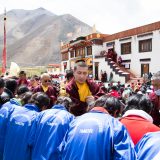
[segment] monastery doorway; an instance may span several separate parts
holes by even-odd
[[[149,64],[141,64],[141,77],[145,74],[147,74],[148,76],[149,70]]]
[[[95,62],[95,80],[98,80],[99,78],[98,72],[99,70],[99,62]]]

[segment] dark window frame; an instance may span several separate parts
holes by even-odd
[[[74,50],[72,50],[71,52],[70,50],[71,56],[71,58],[74,58],[75,56]]]
[[[62,56],[62,61],[68,60],[69,56],[68,58],[68,53],[63,53]]]
[[[131,42],[127,42],[125,43],[121,43],[121,55],[131,54]]]
[[[75,52],[75,57],[79,57],[80,55],[80,49],[76,49]]]
[[[148,39],[142,40],[139,40],[139,53],[146,52],[151,52],[152,50],[152,38]]]
[[[88,46],[87,49],[87,55],[92,55],[92,46]]]

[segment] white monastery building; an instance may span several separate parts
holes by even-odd
[[[89,67],[90,73],[96,80],[100,79],[101,73],[106,71],[108,78],[112,72],[113,76],[113,81],[117,81],[126,82],[133,78],[141,77],[145,74],[148,74],[149,72],[154,73],[160,70],[160,21],[154,23],[135,28],[127,30],[117,33],[110,35],[103,34],[97,33],[93,33],[84,37],[79,37],[75,40],[71,40],[71,41],[65,44],[61,45],[61,54],[62,56],[61,69],[65,74],[65,70],[73,69],[73,66],[76,61],[82,59],[87,63]],[[117,60],[121,56],[121,62],[119,65]]]

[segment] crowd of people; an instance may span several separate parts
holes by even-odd
[[[160,139],[160,116],[159,109],[160,105],[158,87],[160,72],[155,74],[150,82],[142,83],[138,80],[136,83],[126,84],[121,84],[119,81],[115,86],[111,82],[106,89],[104,82],[97,83],[93,80],[88,78],[88,67],[82,60],[74,64],[74,69],[66,72],[65,81],[57,82],[47,73],[43,73],[40,77],[36,76],[28,78],[24,70],[19,72],[19,77],[0,77],[0,160],[49,160],[53,159],[60,160],[98,160],[123,159],[127,160],[146,159],[159,159],[160,155],[159,143]],[[154,82],[152,86],[151,81]]]

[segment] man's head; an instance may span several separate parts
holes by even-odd
[[[0,79],[0,95],[3,93],[5,84],[4,80],[1,78]]]
[[[58,98],[56,104],[61,104],[62,105],[69,111],[72,104],[72,101],[69,97],[61,96],[59,97]]]
[[[33,94],[31,91],[27,91],[29,92],[25,92],[21,98],[21,104],[23,105],[28,104]]]
[[[127,106],[124,112],[128,110],[136,109],[137,110],[142,110],[150,114],[151,111],[153,107],[153,105],[150,99],[145,96],[146,95],[137,94],[135,95],[134,95],[130,97],[129,98],[127,104]]]
[[[140,100],[139,105],[139,109],[144,111],[148,113],[149,114],[150,114],[153,108],[153,105],[150,99],[144,95],[143,95]]]
[[[141,94],[136,94],[128,98],[127,104],[125,109],[124,112],[126,112],[128,110],[135,109],[139,109],[139,102],[141,98],[143,95]]]
[[[74,68],[74,75],[75,79],[77,82],[82,84],[83,82],[84,84],[88,76],[88,67],[86,63],[82,61],[75,63]]]
[[[13,94],[16,94],[18,85],[16,80],[14,79],[7,79],[5,83],[5,87],[10,90]]]
[[[27,102],[35,105],[38,107],[39,107],[40,110],[44,110],[45,109],[49,106],[50,102],[50,101],[49,97],[44,93],[42,92],[38,92],[32,95],[30,100]]]
[[[19,74],[19,78],[22,79],[26,79],[26,72],[24,71],[20,71]]]
[[[101,107],[105,108],[108,112],[108,113],[114,117],[117,117],[120,112],[121,108],[121,104],[119,100],[117,98],[105,95],[100,97],[95,101],[95,103],[94,107]]]
[[[46,87],[50,85],[51,83],[51,79],[49,74],[45,73],[44,72],[41,76],[41,81],[42,85]]]
[[[73,72],[72,70],[67,70],[66,73],[65,78],[66,78],[68,82],[74,77]]]

